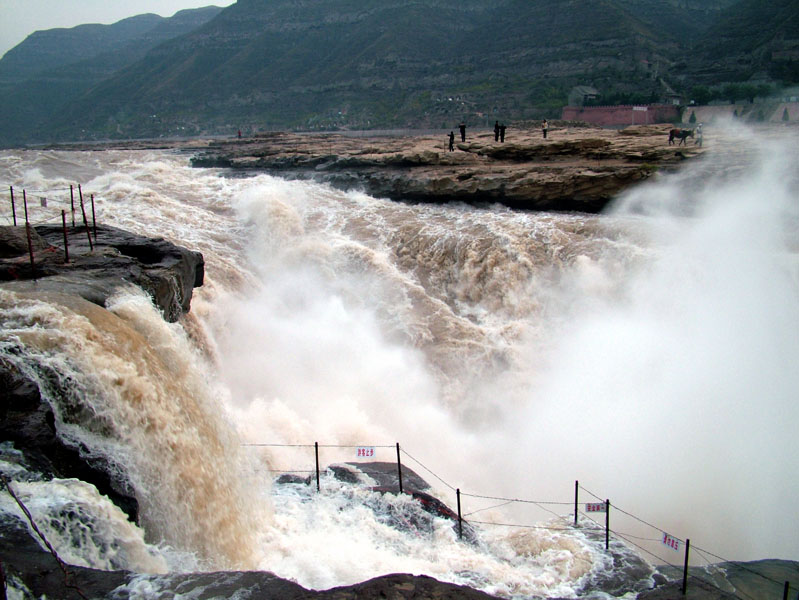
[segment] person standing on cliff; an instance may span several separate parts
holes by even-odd
[[[498,122],[499,121],[495,121],[494,130],[495,142],[500,140],[499,139],[500,131],[500,126]]]
[[[466,142],[466,127],[464,122],[463,121],[459,124],[459,128],[462,142]]]
[[[449,135],[449,145],[448,149],[450,152],[454,151],[454,140],[455,136],[454,131],[451,131]]]
[[[500,140],[503,144],[505,140],[505,136],[506,128],[505,124],[503,124],[499,126],[499,130]]]
[[[547,139],[548,125],[548,123],[546,119],[544,119],[541,125],[543,137],[545,139]]]

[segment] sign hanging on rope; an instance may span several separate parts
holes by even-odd
[[[679,551],[680,543],[678,539],[664,532],[663,535],[662,543],[670,548],[675,551]]]
[[[357,447],[356,456],[360,458],[374,457],[375,453],[375,447],[362,447]]]
[[[602,502],[597,503],[585,503],[585,513],[593,513],[597,512],[602,513],[606,512],[606,503]]]

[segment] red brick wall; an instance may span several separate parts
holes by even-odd
[[[582,121],[601,126],[664,123],[676,122],[679,118],[679,107],[675,105],[647,105],[647,111],[634,111],[632,105],[605,106],[590,106],[586,107],[574,106],[567,106],[562,109],[562,120]]]

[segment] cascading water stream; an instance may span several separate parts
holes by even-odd
[[[143,540],[129,542],[122,558],[90,561],[152,572],[181,569],[260,568],[320,589],[397,571],[423,573],[507,595],[574,595],[587,579],[608,568],[599,545],[578,532],[484,527],[480,546],[459,545],[447,520],[434,521],[430,532],[401,532],[386,523],[378,504],[391,501],[402,514],[405,499],[383,499],[327,478],[325,495],[271,485],[271,470],[298,464],[291,450],[242,448],[241,443],[387,445],[399,441],[431,470],[464,489],[504,497],[568,500],[576,478],[677,534],[683,532],[729,558],[797,557],[796,541],[788,538],[778,515],[798,500],[790,480],[797,462],[795,435],[778,424],[799,422],[793,397],[799,353],[799,284],[795,164],[771,160],[771,145],[730,165],[705,163],[631,192],[603,216],[526,213],[495,207],[408,205],[271,177],[227,178],[219,171],[189,169],[185,155],[161,152],[1,152],[0,180],[31,189],[65,188],[77,177],[96,197],[101,221],[142,234],[159,235],[204,254],[207,284],[195,291],[191,312],[180,324],[166,325],[142,294],[124,290],[106,310],[64,297],[27,297],[0,291],[3,324],[0,353],[38,381],[57,411],[61,433],[115,464],[140,501]],[[479,521],[507,523],[505,508],[481,511]],[[433,480],[436,494],[452,504],[451,489]],[[330,461],[353,460],[341,452]]]

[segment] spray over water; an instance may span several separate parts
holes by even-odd
[[[453,505],[455,486],[479,495],[564,501],[554,515],[569,515],[574,479],[673,534],[731,558],[796,557],[799,549],[786,535],[780,515],[798,499],[790,483],[798,450],[789,425],[799,422],[792,398],[799,341],[795,165],[767,145],[759,150],[730,132],[718,157],[634,190],[602,216],[525,213],[494,207],[408,205],[265,176],[229,180],[216,171],[189,169],[179,154],[137,152],[0,154],[0,173],[16,185],[64,186],[67,167],[84,173],[104,221],[144,234],[154,232],[205,254],[207,283],[195,292],[191,313],[178,325],[165,325],[145,298],[127,291],[105,311],[66,300],[3,296],[3,348],[19,347],[31,374],[66,373],[81,385],[74,412],[62,415],[63,431],[112,459],[137,492],[147,540],[197,555],[201,567],[264,568],[313,588],[341,585],[392,571],[423,573],[507,595],[572,595],[611,569],[600,542],[588,532],[561,532],[568,520],[555,517],[544,529],[506,528],[500,523],[543,524],[553,515],[521,516],[517,507],[468,500],[465,508],[480,525],[480,545],[457,544],[450,521],[433,519],[429,528],[400,531],[384,515],[410,515],[417,506],[324,476],[325,493],[298,486],[270,485],[272,471],[308,468],[290,444],[391,446],[397,441],[424,465],[436,495]],[[330,450],[325,462],[346,462],[354,457]],[[239,443],[284,444],[283,448],[240,448]]]

